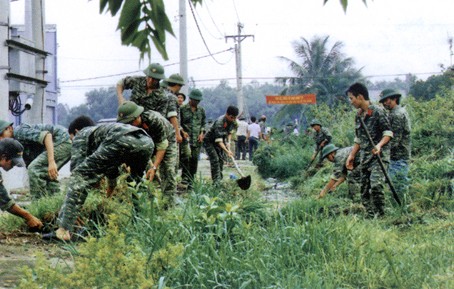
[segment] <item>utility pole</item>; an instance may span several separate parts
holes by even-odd
[[[238,107],[240,115],[245,116],[247,119],[249,116],[249,112],[248,114],[247,106],[245,106],[242,87],[242,74],[241,51],[241,42],[245,39],[252,36],[254,40],[254,35],[241,35],[241,31],[244,26],[240,23],[237,24],[238,30],[238,35],[229,35],[225,36],[227,42],[228,38],[233,38],[235,43],[236,74],[237,84],[237,99]]]
[[[8,106],[9,108],[9,84],[8,80],[6,76],[9,71],[8,50],[8,46],[5,45],[7,39],[9,39],[9,26],[10,22],[9,18],[10,8],[10,0],[0,0],[0,119],[4,120],[9,121]]]
[[[187,24],[186,5],[187,0],[179,0],[179,31],[180,41],[179,45],[180,45],[179,49],[180,59],[180,74],[187,84],[189,80],[188,77],[188,71],[187,36],[187,27],[186,22]],[[182,86],[181,92],[188,96],[188,85]]]

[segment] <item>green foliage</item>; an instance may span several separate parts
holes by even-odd
[[[448,70],[439,75],[433,75],[429,77],[426,81],[420,80],[416,81],[411,87],[409,93],[411,95],[418,100],[429,100],[436,97],[438,95],[444,97],[445,94],[449,94],[449,90],[450,91],[454,85],[454,70]]]

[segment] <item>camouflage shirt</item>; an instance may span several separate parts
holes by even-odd
[[[146,77],[138,76],[129,76],[119,81],[119,84],[123,86],[124,89],[131,89],[132,92],[130,100],[134,102],[139,105],[143,106],[145,110],[153,110],[158,112],[168,119],[172,117],[177,117],[177,113],[176,104],[169,100],[169,98],[164,88],[160,88],[152,90],[151,93],[147,94],[146,81]]]
[[[394,136],[390,143],[391,156],[391,160],[409,160],[411,155],[411,141],[410,137],[411,127],[410,120],[407,112],[405,108],[398,105],[389,112],[389,119]]]
[[[342,177],[346,178],[348,173],[348,171],[345,165],[346,165],[346,161],[351,152],[353,148],[353,146],[349,147],[347,147],[338,149],[336,152],[334,159],[333,174],[332,173],[331,179],[337,180],[341,178]],[[354,161],[354,169],[357,169],[360,164],[360,161],[359,154],[356,154]]]
[[[205,131],[206,120],[206,116],[204,108],[198,106],[195,111],[192,111],[190,104],[186,104],[181,107],[180,111],[181,119],[181,125],[184,131],[189,134],[189,140],[190,144],[197,146],[201,144],[197,142],[199,136],[201,132]]]
[[[77,167],[81,162],[95,151],[103,144],[108,144],[116,142],[121,136],[133,133],[141,133],[149,137],[147,133],[143,129],[126,124],[118,123],[107,123],[94,126],[87,127],[77,132],[77,133],[74,139],[71,160],[71,171]],[[87,147],[78,147],[79,144]],[[82,139],[85,141],[78,141],[78,139]],[[152,150],[154,145],[149,149]]]
[[[37,124],[31,125],[24,123],[15,128],[14,129],[14,138],[20,142],[24,147],[24,152],[23,156],[24,160],[27,165],[37,157],[41,153],[46,150],[44,143],[45,136],[49,133],[52,135],[52,139],[55,146],[59,145],[65,142],[70,142],[70,138],[67,130],[63,126],[46,124]]]
[[[145,111],[141,114],[142,122],[142,127],[151,137],[155,145],[156,150],[166,150],[170,143],[176,143],[175,132],[173,127],[169,121],[160,114],[154,111]]]
[[[315,133],[313,137],[314,140],[316,145],[316,150],[324,140],[327,140],[324,145],[331,143],[332,138],[331,134],[328,129],[322,127],[321,126],[320,131],[316,132]]]
[[[379,143],[384,136],[388,136],[393,137],[393,132],[392,132],[390,123],[386,114],[383,108],[379,106],[375,105],[370,105],[367,112],[365,117],[363,118],[367,130],[368,130],[375,145]],[[361,115],[357,114],[355,118],[355,143],[360,145],[361,158],[361,162],[368,161],[372,156],[373,145],[371,145],[364,128],[362,128],[360,119]],[[389,143],[382,147],[382,155],[385,161],[389,160],[389,147],[390,149]]]
[[[205,135],[204,142],[215,144],[214,143],[225,141],[228,135],[232,133],[232,132],[235,128],[235,123],[237,122],[228,123],[226,117],[225,119],[225,115],[223,115],[218,118],[212,125]]]

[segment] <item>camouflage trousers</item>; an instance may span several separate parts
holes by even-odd
[[[154,144],[151,138],[139,131],[136,131],[131,133],[121,136],[114,141],[103,143],[92,153],[89,149],[88,138],[81,137],[74,139],[71,162],[72,172],[69,182],[65,199],[62,207],[60,210],[57,222],[59,226],[71,231],[78,216],[79,212],[87,197],[89,190],[95,187],[105,175],[111,180],[115,179],[119,174],[119,168],[123,163],[129,166],[131,176],[135,181],[140,181],[149,162],[154,148]]]
[[[385,178],[377,158],[375,157],[365,165],[361,165],[361,198],[362,202],[366,209],[370,218],[376,215],[380,216],[384,215],[384,188]],[[387,162],[383,161],[386,168]]]
[[[361,177],[361,170],[360,166],[356,166],[352,171],[348,171],[347,174],[347,178],[348,192],[350,199],[354,201],[355,202],[359,202],[360,200]]]
[[[176,187],[177,183],[176,178],[176,164],[178,157],[178,147],[176,142],[169,142],[169,146],[167,148],[163,159],[158,169],[159,171],[159,175],[161,179],[161,190],[164,195],[169,196],[173,196],[176,192]]]
[[[44,196],[49,196],[59,192],[60,190],[60,185],[58,180],[52,180],[49,178],[48,167],[48,155],[47,151],[45,151],[39,155],[29,164],[28,169],[28,173],[30,188],[30,193],[32,198],[36,200]],[[71,149],[72,145],[70,141],[59,144],[54,147],[54,157],[58,171],[67,163],[68,163],[71,157]]]
[[[210,164],[211,174],[212,180],[214,185],[220,185],[223,177],[223,167],[224,161],[222,157],[222,153],[219,148],[215,147],[218,145],[212,143],[204,142],[204,147],[209,158]]]
[[[183,143],[181,146],[181,156],[182,178],[183,182],[188,184],[192,184],[196,176],[198,168],[198,164],[201,147],[199,146],[193,146],[188,144]]]

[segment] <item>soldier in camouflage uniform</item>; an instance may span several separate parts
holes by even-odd
[[[216,187],[220,185],[223,177],[222,173],[223,169],[223,154],[225,153],[230,158],[234,156],[233,152],[231,152],[226,144],[230,142],[231,133],[235,128],[236,119],[239,113],[238,107],[230,106],[227,109],[226,114],[218,118],[207,132],[204,139],[203,145],[208,155],[210,163],[211,173],[213,183]]]
[[[10,137],[19,141],[25,148],[24,155],[24,159],[28,169],[31,198],[37,199],[47,195],[52,195],[60,191],[58,179],[58,171],[71,159],[71,141],[69,135],[64,127],[58,125],[42,124],[28,125],[30,124],[22,124],[13,129],[12,123],[0,120],[0,139]]]
[[[131,89],[132,92],[130,100],[139,105],[144,107],[145,111],[152,110],[159,112],[170,121],[175,130],[177,143],[182,138],[176,136],[179,135],[178,112],[176,97],[170,97],[168,92],[164,88],[160,87],[160,80],[165,78],[164,69],[159,63],[152,63],[144,70],[145,76],[130,76],[120,80],[117,84],[117,93],[119,105],[125,101],[123,94],[125,89]]]
[[[320,153],[324,146],[330,144],[332,140],[332,138],[331,134],[327,128],[323,127],[322,128],[321,122],[314,118],[310,124],[315,133],[313,136],[313,138],[315,142],[315,148],[311,160],[314,160],[318,151],[319,151],[320,149],[319,164],[322,162],[323,158],[322,159],[322,154]]]
[[[358,153],[355,157],[353,166],[354,166],[353,170],[347,170],[346,166],[346,161],[351,152],[354,147],[339,148],[332,144],[329,144],[323,147],[322,154],[322,159],[327,158],[330,162],[334,163],[333,172],[327,185],[323,188],[318,197],[319,198],[323,198],[326,194],[330,192],[334,192],[337,187],[343,182],[347,179],[348,185],[349,196],[353,201],[357,201],[357,196],[359,196],[359,184],[361,183],[360,164],[360,159]]]
[[[42,229],[43,225],[41,221],[30,213],[16,204],[9,194],[4,186],[1,171],[0,174],[0,209],[22,218],[27,222],[27,226],[32,230],[37,230]],[[17,140],[11,139],[0,139],[0,167],[7,171],[11,170],[14,166],[21,167],[25,167],[24,161],[22,157],[24,148]]]
[[[184,141],[181,145],[181,155],[182,177],[182,183],[191,186],[196,175],[198,167],[198,162],[201,148],[205,134],[206,116],[204,108],[197,106],[202,99],[202,92],[196,88],[189,93],[189,103],[182,106],[180,111],[181,115],[181,124],[184,137]]]
[[[403,198],[405,200],[407,199],[408,187],[409,179],[408,181],[409,163],[411,152],[411,138],[410,140],[411,126],[410,119],[406,110],[404,107],[400,106],[400,102],[401,94],[394,90],[390,89],[384,89],[380,95],[380,102],[389,112],[389,119],[394,136],[390,144],[391,148],[390,163],[388,170],[390,176],[397,191]]]
[[[154,111],[144,111],[144,108],[130,101],[126,101],[118,108],[117,121],[128,124],[144,129],[153,140],[155,147],[154,158],[154,162],[148,170],[146,176],[152,182],[158,169],[161,179],[161,189],[169,204],[173,203],[173,197],[176,192],[176,176],[175,165],[177,157],[177,146],[175,140],[175,132],[171,124],[160,114]]]
[[[181,130],[180,108],[179,99],[178,95],[181,89],[185,84],[184,80],[180,74],[176,73],[171,75],[167,78],[166,77],[165,81],[167,84],[166,90],[169,101],[174,102],[175,102],[176,106],[177,114],[177,118],[179,127]],[[181,143],[183,140],[182,133],[176,130],[177,135],[176,136],[177,143]]]
[[[361,192],[362,202],[366,209],[369,217],[384,215],[384,186],[385,178],[376,155],[381,154],[384,165],[387,166],[389,162],[389,145],[386,144],[392,139],[393,135],[389,121],[384,110],[379,106],[371,104],[367,88],[362,83],[355,83],[349,87],[346,93],[350,100],[350,102],[358,111],[355,120],[355,143],[351,152],[346,162],[347,169],[353,169],[355,156],[359,151],[361,163]],[[374,143],[375,147],[370,143],[365,130],[369,132]],[[366,127],[362,127],[360,118],[362,118]]]
[[[59,230],[42,236],[46,239],[55,238],[62,240],[70,240],[75,221],[81,208],[85,201],[90,189],[97,185],[104,176],[108,178],[108,187],[107,196],[110,196],[116,184],[116,179],[120,173],[120,166],[125,163],[130,169],[131,178],[137,182],[141,181],[153,151],[154,147],[153,141],[144,130],[133,126],[119,123],[109,123],[96,126],[86,126],[90,123],[86,117],[84,119],[78,118],[71,123],[68,130],[71,136],[74,136],[73,142],[71,164],[71,172],[65,200],[59,214],[57,222],[59,226]]]

